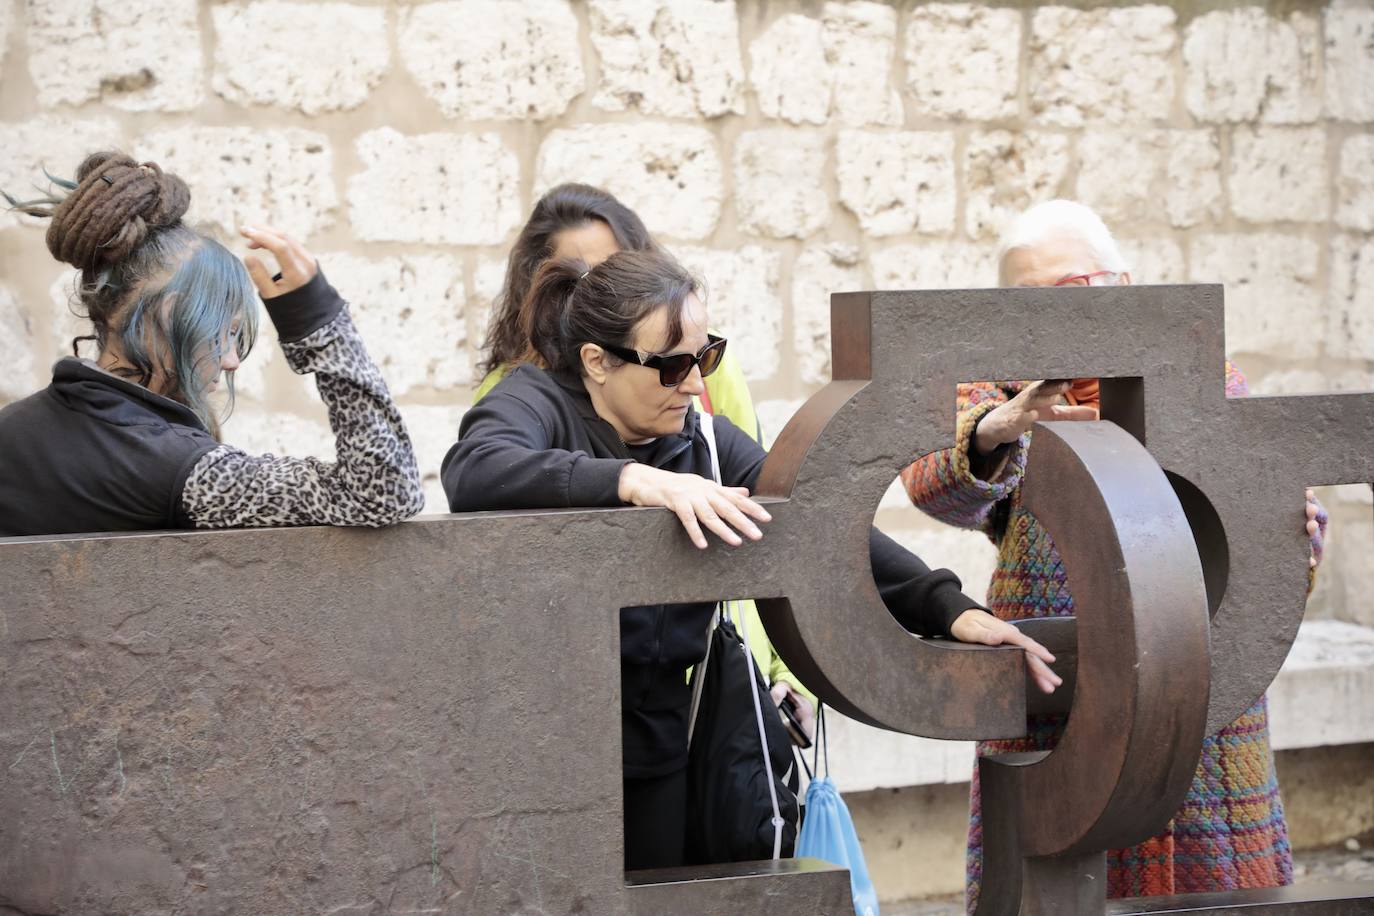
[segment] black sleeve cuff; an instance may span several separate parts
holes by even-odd
[[[932,602],[936,608],[935,616],[940,622],[941,631],[938,635],[953,639],[952,626],[956,619],[965,612],[972,609],[988,610],[980,603],[970,598],[962,593],[958,584],[951,582],[941,583],[932,596]]]
[[[262,300],[282,342],[299,341],[332,321],[344,308],[344,301],[329,283],[317,264],[315,276],[303,286],[279,296]]]

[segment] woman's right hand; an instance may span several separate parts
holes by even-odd
[[[306,285],[318,271],[317,261],[300,242],[280,231],[270,228],[259,228],[244,226],[238,231],[248,240],[250,249],[265,249],[273,255],[280,269],[274,276],[260,258],[250,254],[244,258],[245,265],[261,297],[265,300],[277,297]]]
[[[622,501],[638,506],[667,508],[676,514],[696,547],[704,549],[708,546],[702,525],[732,546],[739,546],[743,542],[736,530],[753,540],[760,540],[763,534],[751,518],[761,522],[771,521],[770,513],[750,498],[748,488],[726,487],[694,474],[669,472],[636,462],[625,465],[620,477],[618,494]]]
[[[1098,420],[1098,408],[1086,406],[1070,406],[1057,403],[1072,384],[1068,381],[1037,381],[1028,385],[1014,397],[991,411],[979,421],[973,444],[977,452],[983,455],[989,455],[1002,445],[1015,442],[1040,419],[1063,420]]]
[[[1064,682],[1049,666],[1056,657],[1045,647],[1012,624],[1002,620],[981,609],[969,609],[956,618],[951,627],[951,636],[962,642],[992,646],[1008,645],[1024,649],[1028,673],[1041,691],[1049,695]]]

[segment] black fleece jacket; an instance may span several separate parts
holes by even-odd
[[[711,476],[710,454],[695,412],[689,410],[682,434],[663,437],[641,446],[626,446],[609,423],[598,417],[580,378],[525,365],[516,368],[464,416],[458,441],[443,459],[442,478],[451,511],[624,506],[618,495],[620,472],[632,460],[672,472]],[[672,772],[686,763],[686,716],[690,698],[683,673],[703,656],[711,603],[624,608],[621,618],[622,689],[625,771],[628,777],[650,777]],[[930,570],[921,560],[875,529],[870,540],[873,571],[883,601],[906,630],[930,636],[945,636],[958,614],[981,605],[961,593],[959,580],[950,570]],[[754,489],[767,452],[725,418],[716,417],[714,425],[723,484]]]
[[[0,537],[195,527],[182,502],[183,485],[198,462],[220,445],[196,414],[186,406],[102,370],[90,362],[69,356],[55,363],[51,385],[0,410]],[[264,303],[283,341],[299,340],[330,321],[343,309],[343,303],[319,271],[309,284]]]

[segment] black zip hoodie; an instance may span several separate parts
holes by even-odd
[[[81,359],[69,357],[56,362],[50,386],[0,411],[0,536],[73,533],[190,527],[180,505],[182,486],[195,463],[218,444],[195,413],[186,406],[110,374]]]
[[[525,365],[516,368],[463,417],[459,439],[443,460],[442,479],[452,511],[624,506],[617,493],[622,468],[633,460],[671,472],[712,476],[709,448],[700,431],[697,413],[689,410],[682,433],[627,447],[611,425],[597,415],[580,377]],[[703,657],[712,604],[672,604],[623,609],[621,616],[622,700],[625,776],[644,778],[672,773],[686,764],[686,719],[690,698],[684,671]],[[907,630],[930,636],[946,636],[957,615],[981,605],[961,593],[959,580],[950,570],[930,570],[921,560],[875,529],[870,540],[873,571],[883,601]],[[722,483],[754,489],[767,452],[723,417],[714,418]]]

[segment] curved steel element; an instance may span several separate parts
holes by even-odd
[[[1106,896],[1102,849],[1128,846],[1155,834],[1177,810],[1192,780],[1204,734],[1209,692],[1209,624],[1205,584],[1187,518],[1165,475],[1137,440],[1110,422],[1038,424],[1034,432],[1022,503],[1046,526],[1061,554],[1077,608],[1078,678],[1067,726],[1054,752],[981,759],[985,860],[978,916],[1041,912],[1071,916],[1101,912]]]
[[[955,386],[968,380],[1102,377],[1103,418],[1117,423],[1146,445],[1156,462],[1207,504],[1198,515],[1199,546],[1214,593],[1212,686],[1207,729],[1218,732],[1248,708],[1272,682],[1291,646],[1305,607],[1308,545],[1302,512],[1305,486],[1373,482],[1374,393],[1232,398],[1225,397],[1226,358],[1220,285],[848,293],[832,296],[833,384],[811,401],[780,438],[765,469],[764,492],[808,505],[873,507],[900,466],[952,443]],[[812,642],[833,628],[834,605],[792,605],[795,621],[765,620],[787,660],[861,705],[878,721],[903,731],[939,736],[938,724],[907,714],[876,688],[883,679],[857,645]],[[879,657],[884,665],[901,661],[903,676],[948,696],[940,681],[957,667],[930,645],[895,647]],[[847,456],[853,464],[822,460],[799,462],[793,451]],[[879,620],[869,595],[856,595],[858,619]],[[860,531],[852,527],[835,535],[853,551]],[[978,658],[967,665],[986,671],[1005,663]],[[814,656],[798,645],[797,633],[805,638]]]
[[[762,487],[775,517],[762,543],[695,551],[669,512],[633,509],[433,516],[383,531],[283,529],[0,540],[0,906],[31,912],[374,912],[694,914],[745,902],[757,914],[848,912],[847,875],[812,863],[645,876],[628,887],[623,872],[617,609],[629,605],[739,597],[769,598],[764,623],[795,672],[833,704],[866,721],[929,737],[995,738],[1022,734],[1027,700],[1021,654],[910,638],[883,608],[870,575],[867,534],[882,491],[911,458],[953,444],[955,384],[976,379],[1105,375],[1104,410],[1214,507],[1229,544],[1230,574],[1214,620],[1210,727],[1225,725],[1266,687],[1287,651],[1303,607],[1306,552],[1301,520],[1302,485],[1374,480],[1374,396],[1354,395],[1227,401],[1222,395],[1222,312],[1218,287],[856,293],[834,297],[834,379],[783,432],[765,466]],[[1036,852],[1126,841],[1161,813],[1180,773],[1193,767],[1195,694],[1175,708],[1176,687],[1202,684],[1203,663],[1174,654],[1179,683],[1160,683],[1149,615],[1137,615],[1128,634],[1102,634],[1097,614],[1085,629],[1069,744],[1038,766],[1059,793],[1036,801],[1073,816],[1042,836],[1025,816],[1010,819]],[[1071,508],[1112,513],[1127,568],[1180,549],[1176,516],[1163,542],[1149,539],[1159,519],[1132,513],[1166,501],[1120,502],[1123,481],[1092,471],[1103,500]],[[1081,891],[1073,869],[1030,867],[1027,899]],[[1094,527],[1077,518],[1051,518],[1057,540]],[[1053,435],[1040,431],[1034,465],[1053,466]],[[1128,575],[1132,601],[1165,600]],[[1086,616],[1102,600],[1072,579]],[[1143,665],[1139,681],[1126,677],[1125,646]],[[1045,815],[1029,801],[1007,800],[1024,815]],[[1080,756],[1088,751],[1105,761],[1101,774]],[[1021,779],[988,782],[994,795]]]
[[[856,720],[897,731],[936,738],[1013,737],[1024,732],[1025,696],[1024,661],[1019,651],[978,649],[950,641],[913,639],[903,631],[882,603],[865,560],[870,526],[879,499],[909,457],[912,427],[928,428],[925,438],[945,447],[954,443],[953,416],[947,401],[939,411],[914,412],[892,379],[873,376],[874,323],[867,307],[867,294],[838,294],[832,298],[833,381],[804,405],[773,445],[758,486],[761,496],[785,498],[789,511],[811,520],[806,538],[792,545],[793,575],[808,576],[812,587],[788,590],[785,598],[759,601],[762,618],[771,640],[800,680],[829,704]],[[847,577],[818,580],[812,572],[841,557],[851,558]],[[915,690],[894,689],[897,682],[921,685]]]

